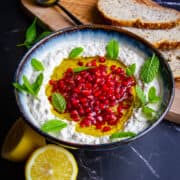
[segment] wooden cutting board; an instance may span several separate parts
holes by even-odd
[[[55,5],[51,7],[40,7],[33,3],[33,0],[21,0],[21,4],[26,13],[29,15],[38,17],[39,21],[40,24],[53,31],[56,31],[60,29],[74,25],[70,18],[68,18],[64,12],[56,5]],[[72,14],[79,18],[79,20],[85,24],[103,24],[103,20],[99,14],[96,8],[96,6],[97,0],[61,0],[61,5],[62,5],[68,9]],[[166,119],[177,123],[180,123],[180,82],[176,81],[175,96],[173,104],[171,108],[166,117]]]

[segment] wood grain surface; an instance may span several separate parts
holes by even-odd
[[[68,18],[64,12],[56,5],[55,5],[51,7],[42,7],[38,6],[31,0],[21,0],[21,4],[26,13],[32,16],[32,17],[36,16],[38,19],[40,24],[53,31],[56,31],[63,28],[75,25],[71,20],[69,17]],[[96,8],[96,6],[97,0],[61,0],[61,5],[62,5],[68,9],[71,13],[77,17],[85,24],[103,24],[105,23],[99,14]],[[166,117],[166,119],[171,121],[173,122],[180,123],[180,81],[176,81],[175,84],[176,88],[175,89],[175,97],[172,105],[171,108]]]

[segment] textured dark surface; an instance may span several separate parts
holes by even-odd
[[[126,146],[110,151],[97,152],[77,151],[73,151],[74,154],[78,162],[79,168],[79,173],[78,180],[154,180],[158,179],[163,180],[180,180],[180,126],[164,121],[161,124],[139,140]],[[0,83],[1,81],[0,98],[1,115],[0,126],[0,145],[2,145],[3,140],[8,130],[15,120],[19,115],[19,111],[16,104],[11,83],[12,83],[14,74],[19,61],[26,51],[26,49],[16,47],[16,44],[23,42],[25,30],[31,22],[23,13],[19,6],[18,1],[12,0],[1,2],[0,11],[1,22],[0,35]],[[9,179],[15,179],[19,180],[24,179],[24,163],[14,163],[1,159],[0,160],[0,180]],[[180,6],[174,6],[178,8]]]

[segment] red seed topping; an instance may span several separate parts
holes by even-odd
[[[133,101],[132,91],[132,87],[136,84],[134,78],[126,76],[125,71],[121,68],[114,65],[109,67],[104,64],[97,65],[97,59],[94,59],[86,64],[86,66],[93,66],[95,67],[78,73],[74,73],[72,69],[68,68],[64,74],[63,78],[58,80],[50,80],[49,84],[52,88],[52,92],[58,92],[62,94],[65,98],[67,103],[66,112],[70,113],[72,120],[78,122],[82,128],[85,127],[95,126],[95,128],[100,130],[104,132],[110,131],[112,127],[117,125],[117,124],[121,119],[124,109],[128,109]],[[99,57],[98,61],[102,63],[106,61],[105,57]],[[85,63],[80,61],[77,63],[80,67]],[[112,108],[118,106],[116,111],[112,110]],[[48,98],[51,103],[51,96]],[[108,68],[110,71],[109,73]]]

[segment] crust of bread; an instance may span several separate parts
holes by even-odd
[[[179,49],[175,49],[173,50],[168,50],[162,51],[162,50],[160,51],[164,57],[168,62],[170,66],[173,73],[174,78],[177,82],[178,81],[180,80],[180,51]]]
[[[101,15],[108,24],[110,24],[120,26],[135,27],[139,28],[154,29],[169,29],[174,27],[180,25],[180,19],[179,17],[176,21],[156,22],[146,22],[139,18],[138,18],[134,20],[122,20],[112,17],[111,17],[104,13],[100,6],[99,0],[97,3],[97,7]],[[138,3],[144,4],[150,7],[157,7],[161,9],[164,9],[166,8],[161,6],[155,2],[153,2],[150,0],[134,0]],[[177,11],[173,9],[167,8],[165,9],[170,9],[169,10],[179,14],[180,16],[180,12]]]
[[[172,42],[165,40],[164,40],[157,42],[153,43],[154,46],[159,49],[164,50],[179,49],[180,49],[180,42],[179,41],[177,42]]]

